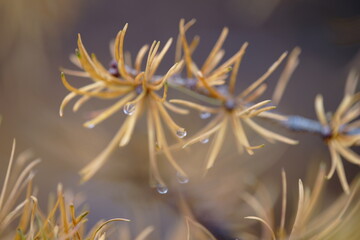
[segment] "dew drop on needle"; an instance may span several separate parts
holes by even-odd
[[[157,187],[157,192],[160,194],[165,194],[169,191],[168,190],[167,186],[160,184],[158,184]]]
[[[176,175],[177,181],[181,184],[185,184],[189,182],[189,178],[186,176],[185,176],[179,172],[177,172]]]
[[[201,111],[199,115],[201,119],[206,119],[210,117],[211,115],[211,113],[204,111],[202,111],[202,113]]]
[[[135,110],[135,105],[131,104],[126,104],[123,109],[123,111],[126,115],[130,115],[129,116],[133,114]]]
[[[187,133],[184,129],[180,129],[176,131],[176,135],[180,138],[184,138],[187,134]]]

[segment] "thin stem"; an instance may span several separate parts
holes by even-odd
[[[292,131],[316,134],[324,138],[328,138],[331,134],[331,130],[329,126],[324,126],[320,121],[307,118],[302,116],[294,115],[287,116],[287,115],[277,112],[277,118],[268,118],[267,116],[259,114],[259,117],[271,119],[287,129]],[[194,98],[204,102],[215,106],[219,106],[222,104],[220,100],[209,96],[196,90],[191,89],[185,85],[192,79],[182,77],[178,75],[175,75],[168,78],[167,83],[169,87],[174,89]],[[356,126],[350,130],[342,133],[348,135],[356,135],[360,133],[360,126]],[[157,78],[162,77],[155,75],[152,77]],[[249,104],[250,107],[253,104]]]

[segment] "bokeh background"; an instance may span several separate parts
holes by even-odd
[[[228,58],[247,40],[250,44],[239,72],[239,88],[245,87],[263,73],[282,52],[291,50],[296,46],[301,47],[300,64],[292,77],[278,110],[286,114],[298,114],[315,119],[313,103],[316,94],[323,93],[327,110],[335,110],[342,97],[346,77],[351,68],[360,68],[360,1],[355,1],[262,0],[106,0],[102,1],[90,0],[0,0],[0,112],[2,119],[0,130],[0,173],[4,172],[10,153],[12,138],[17,138],[17,153],[30,148],[38,156],[42,158],[42,163],[38,168],[36,183],[39,187],[39,195],[45,205],[48,192],[55,191],[57,183],[61,182],[72,191],[85,193],[91,211],[90,224],[102,218],[125,217],[133,220],[132,228],[136,232],[150,224],[158,227],[157,236],[166,236],[168,230],[165,226],[170,226],[177,221],[176,194],[178,188],[192,199],[194,211],[205,219],[216,219],[235,230],[237,222],[229,220],[239,217],[230,214],[230,206],[235,206],[239,202],[236,192],[244,189],[245,182],[254,180],[243,171],[250,168],[253,173],[280,186],[280,170],[284,167],[291,177],[289,182],[295,186],[297,178],[305,178],[309,169],[324,161],[329,165],[329,155],[321,140],[311,135],[282,132],[300,140],[300,144],[293,148],[279,143],[275,145],[269,144],[254,157],[237,156],[233,145],[226,146],[213,172],[205,179],[197,178],[206,146],[195,146],[190,152],[178,156],[180,163],[191,172],[193,178],[187,186],[174,185],[167,195],[162,196],[148,186],[148,165],[145,127],[139,126],[129,146],[114,153],[106,166],[88,183],[80,185],[77,172],[104,148],[124,118],[121,112],[93,130],[83,128],[82,124],[94,106],[98,107],[96,100],[86,105],[83,110],[74,115],[68,108],[63,118],[59,117],[58,111],[61,100],[67,93],[60,80],[59,67],[74,68],[68,58],[76,47],[77,33],[81,33],[85,45],[89,52],[94,52],[105,65],[110,62],[109,43],[126,22],[130,24],[125,43],[125,49],[134,54],[144,44],[157,40],[164,42],[170,37],[177,38],[179,20],[197,18],[197,23],[189,32],[189,36],[200,35],[201,41],[194,58],[201,62],[206,57],[224,26],[229,27],[230,33],[224,46]],[[189,118],[178,118],[178,122],[192,133],[205,123],[196,116]],[[160,71],[164,71],[173,64],[174,50],[173,46],[161,67]],[[269,89],[264,98],[270,97],[280,73],[279,69],[269,80]],[[345,163],[349,179],[353,179],[359,168]],[[334,194],[341,192],[336,175],[329,183]],[[169,182],[175,182],[174,172],[167,171]],[[185,97],[172,91],[170,97]],[[70,79],[76,84],[85,80]],[[253,142],[262,141],[254,135]],[[226,189],[219,193],[218,188]],[[226,199],[218,197],[226,195]]]

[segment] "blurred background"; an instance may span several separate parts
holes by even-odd
[[[105,66],[110,60],[109,43],[125,23],[129,23],[125,44],[125,49],[134,54],[143,45],[158,39],[164,43],[169,37],[177,38],[179,19],[197,19],[195,26],[190,29],[188,36],[200,35],[201,40],[194,59],[202,63],[225,26],[229,27],[230,33],[224,45],[227,59],[246,41],[250,43],[239,72],[239,89],[247,86],[264,72],[283,51],[290,51],[298,45],[302,50],[300,64],[292,77],[278,110],[286,114],[296,114],[315,119],[314,102],[316,94],[323,93],[326,110],[334,111],[341,99],[347,74],[352,67],[360,69],[360,2],[355,0],[312,0],[269,0],[265,1],[257,0],[107,0],[101,1],[85,0],[0,0],[0,112],[2,119],[0,130],[0,172],[4,173],[11,149],[12,138],[17,138],[17,154],[29,148],[43,161],[38,168],[36,183],[39,187],[41,199],[46,203],[48,193],[55,191],[57,182],[61,182],[72,191],[85,193],[91,211],[90,223],[113,217],[132,218],[134,233],[153,223],[158,229],[154,236],[167,236],[170,227],[178,220],[178,210],[175,206],[178,192],[183,192],[192,202],[192,207],[199,218],[220,220],[230,232],[240,226],[235,219],[242,219],[244,215],[234,213],[232,207],[239,203],[238,194],[258,176],[280,188],[280,171],[283,167],[291,177],[288,182],[295,186],[298,178],[306,178],[309,167],[316,166],[323,160],[329,167],[330,159],[326,146],[318,138],[311,135],[290,133],[273,126],[276,130],[300,140],[300,144],[293,148],[280,143],[269,144],[252,158],[237,155],[232,144],[225,147],[213,171],[204,179],[197,176],[206,147],[195,145],[190,152],[177,156],[179,163],[187,169],[193,177],[187,185],[177,185],[171,168],[163,171],[173,186],[166,195],[159,195],[155,190],[148,187],[148,164],[145,122],[140,122],[128,147],[118,150],[96,176],[89,182],[79,186],[78,171],[104,148],[123,121],[124,116],[121,112],[92,130],[81,127],[89,113],[98,104],[96,100],[90,102],[76,115],[68,108],[63,118],[59,118],[58,109],[63,98],[68,92],[61,84],[59,67],[76,69],[69,60],[69,56],[77,46],[77,33],[81,33],[83,41],[89,52],[94,52]],[[192,117],[178,117],[178,123],[188,129],[189,136],[205,123],[193,112]],[[173,46],[158,72],[163,72],[173,64],[174,52]],[[269,80],[269,89],[263,98],[269,98],[280,73],[278,69]],[[359,168],[345,162],[349,180],[353,179]],[[342,191],[335,175],[329,183],[334,194]],[[74,78],[70,81],[80,87],[86,80]],[[251,140],[256,143],[264,140],[254,136]],[[170,97],[185,97],[172,91]]]

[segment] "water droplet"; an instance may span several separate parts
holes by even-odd
[[[209,142],[209,138],[205,138],[201,140],[200,139],[200,143],[205,144]]]
[[[177,172],[176,175],[177,181],[181,184],[185,184],[189,182],[189,178],[183,175],[179,172]]]
[[[176,135],[180,138],[184,138],[187,134],[188,133],[184,130],[186,129],[179,129],[178,131],[177,129]]]
[[[131,104],[126,104],[123,109],[123,112],[127,115],[132,115],[134,113],[135,109],[135,105]]]
[[[210,117],[211,115],[211,113],[204,111],[202,111],[202,113],[201,111],[199,115],[201,119],[206,119]]]
[[[169,191],[168,190],[167,186],[160,184],[158,184],[157,187],[157,192],[161,194],[165,194]]]

